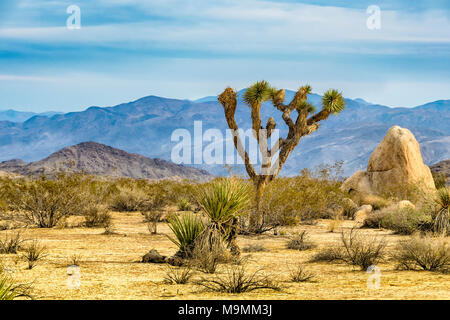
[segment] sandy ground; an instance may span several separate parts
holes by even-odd
[[[294,228],[283,228],[287,235],[240,236],[239,242],[241,247],[254,243],[263,244],[268,252],[243,253],[248,259],[248,270],[263,269],[281,284],[282,291],[262,290],[237,295],[208,292],[194,284],[172,285],[164,283],[167,266],[163,264],[146,264],[138,262],[149,249],[156,248],[162,255],[173,255],[177,248],[164,236],[171,233],[165,222],[158,225],[158,235],[150,235],[141,215],[137,213],[113,213],[116,235],[103,235],[104,230],[99,228],[37,229],[27,229],[23,236],[28,239],[38,239],[48,247],[48,257],[31,270],[26,269],[27,264],[16,255],[0,255],[1,263],[13,272],[16,282],[33,282],[33,294],[40,299],[450,299],[450,275],[423,271],[397,271],[394,264],[387,262],[378,266],[381,270],[381,289],[367,289],[368,273],[344,264],[308,263],[309,257],[320,249],[340,241],[340,234],[328,232],[326,227],[331,221],[321,220],[314,226],[301,226]],[[304,229],[308,230],[312,241],[319,245],[316,249],[304,251],[289,250],[285,248],[289,234]],[[67,285],[67,268],[73,255],[80,256],[81,285],[80,289],[70,289]],[[298,263],[305,263],[305,267],[316,274],[315,281],[304,283],[293,283],[288,280],[290,271]],[[404,236],[392,235],[390,231],[363,229],[367,235],[385,236],[390,248]],[[344,229],[353,227],[354,221],[345,221],[340,228]],[[198,271],[194,275],[193,280],[200,277],[215,277]],[[4,237],[6,232],[14,231],[0,231],[0,237]]]

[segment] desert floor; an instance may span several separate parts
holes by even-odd
[[[326,231],[330,221],[320,220],[317,225],[283,229],[287,235],[277,236],[270,234],[258,236],[240,236],[239,241],[241,247],[255,243],[261,244],[269,250],[265,252],[243,253],[248,259],[248,270],[263,269],[281,284],[282,291],[262,290],[237,295],[208,292],[194,284],[178,285],[171,285],[164,282],[167,266],[163,264],[148,264],[140,263],[141,257],[153,247],[164,255],[173,255],[177,248],[164,236],[171,233],[165,222],[158,225],[158,235],[150,235],[140,213],[112,213],[116,234],[110,235],[103,234],[104,229],[75,228],[57,229],[27,229],[22,236],[28,239],[38,239],[48,247],[48,256],[32,270],[27,270],[25,261],[19,259],[19,255],[0,255],[1,263],[8,268],[17,282],[33,283],[33,294],[39,299],[450,299],[450,275],[423,271],[397,271],[394,264],[389,262],[380,264],[381,274],[381,289],[367,289],[368,273],[344,264],[316,263],[307,263],[309,257],[320,249],[340,241],[340,233]],[[301,251],[289,250],[285,248],[289,235],[306,228],[310,234],[310,239],[319,246],[311,250]],[[67,269],[73,255],[80,256],[81,289],[70,289],[67,285]],[[298,263],[304,263],[307,270],[314,272],[316,276],[313,282],[293,283],[288,280],[290,271]],[[386,230],[363,229],[364,233],[386,237],[390,250],[398,240],[405,238]],[[215,277],[196,270],[193,280],[203,277]],[[344,229],[353,227],[354,221],[344,221],[340,228]],[[0,237],[4,237],[6,232],[10,233],[15,231],[0,231]]]

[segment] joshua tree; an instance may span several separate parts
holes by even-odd
[[[298,90],[290,103],[285,105],[285,90],[277,90],[269,85],[265,80],[255,83],[248,88],[243,98],[244,102],[251,108],[251,115],[253,134],[258,144],[262,157],[261,172],[257,173],[241,140],[235,118],[235,113],[237,105],[237,93],[229,86],[218,98],[224,109],[225,116],[228,126],[233,131],[233,141],[238,153],[244,162],[247,173],[253,182],[256,193],[256,210],[250,215],[250,228],[256,232],[260,229],[263,223],[263,218],[260,206],[265,186],[277,176],[285,163],[289,155],[299,143],[301,138],[314,132],[319,128],[319,122],[328,118],[330,114],[337,114],[345,108],[345,103],[341,93],[336,90],[331,89],[325,93],[322,99],[322,110],[315,114],[315,107],[307,101],[307,95],[311,93],[310,85],[303,86]],[[268,140],[276,126],[275,120],[270,116],[264,129],[262,125],[261,114],[261,107],[263,103],[271,100],[275,108],[282,112],[282,118],[289,130],[286,138],[279,138],[271,148],[269,149]],[[298,113],[295,121],[291,118],[291,114],[295,109]],[[276,163],[272,165],[273,156],[280,152]]]

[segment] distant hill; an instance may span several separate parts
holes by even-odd
[[[23,122],[35,116],[39,116],[50,117],[57,114],[62,114],[58,112],[45,112],[43,113],[25,112],[13,110],[9,109],[11,110],[0,110],[0,121],[21,122]]]
[[[115,177],[125,177],[151,179],[178,178],[183,178],[204,181],[212,177],[208,172],[194,168],[181,165],[177,165],[167,161],[159,159],[151,159],[138,154],[133,154],[95,142],[85,142],[77,145],[65,148],[54,153],[42,160],[30,163],[26,163],[18,159],[7,161],[0,163],[0,170],[25,175],[32,175],[44,173],[51,174],[57,170],[81,172],[96,175]]]
[[[171,135],[174,130],[181,128],[188,129],[194,137],[193,122],[199,119],[203,124],[203,132],[210,128],[218,129],[224,133],[227,127],[222,108],[215,97],[206,97],[198,102],[149,96],[131,102],[109,107],[91,107],[81,112],[74,112],[47,117],[35,116],[22,123],[0,121],[0,161],[18,158],[28,162],[39,160],[60,149],[86,141],[94,141],[127,151],[149,157],[170,160],[172,147],[177,143],[171,141]],[[294,175],[299,173],[302,168],[313,168],[317,165],[344,161],[345,175],[351,175],[354,171],[366,168],[369,157],[391,126],[398,125],[411,130],[420,144],[423,157],[426,164],[430,165],[450,158],[450,100],[442,100],[412,108],[392,108],[367,102],[360,99],[346,99],[347,108],[337,116],[332,116],[321,124],[321,128],[313,134],[302,139],[299,145],[292,153],[281,172],[282,175]],[[245,89],[238,92],[239,100],[236,117],[239,126],[244,129],[251,128],[249,107],[241,103]],[[269,117],[274,117],[283,136],[286,131],[281,115],[270,103],[265,103],[262,109],[264,124]],[[221,165],[195,165],[215,174],[227,173]],[[308,98],[310,102],[316,105],[320,105],[321,95],[311,94]],[[289,102],[295,92],[287,90],[285,99]],[[236,171],[244,172],[241,164]]]
[[[447,185],[450,185],[450,159],[449,159],[442,161],[431,166],[430,167],[431,171],[434,173],[439,173],[444,174],[447,178]]]

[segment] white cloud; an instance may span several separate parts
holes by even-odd
[[[355,52],[354,46],[340,46],[335,43],[354,41],[358,49],[380,53],[381,49],[396,51],[395,43],[450,43],[450,22],[445,14],[439,11],[429,11],[417,13],[382,11],[381,30],[368,30],[366,26],[367,13],[363,10],[333,7],[316,6],[293,3],[278,3],[265,1],[243,0],[214,1],[173,0],[139,1],[127,0],[99,1],[111,7],[115,5],[136,5],[149,14],[173,19],[169,22],[155,20],[139,23],[123,23],[92,26],[82,23],[82,30],[67,30],[64,25],[57,27],[25,28],[19,27],[0,29],[0,39],[15,39],[55,44],[71,43],[80,45],[97,43],[103,45],[120,46],[125,43],[130,46],[168,48],[173,49],[216,50],[224,52],[251,52],[255,50],[271,53],[289,50],[293,53],[306,50],[312,51],[322,49]],[[95,7],[90,3],[86,8],[81,5],[82,13]],[[376,48],[373,43],[384,42],[383,48]],[[104,9],[104,14],[108,15],[108,10]],[[365,46],[372,44],[372,49]]]

